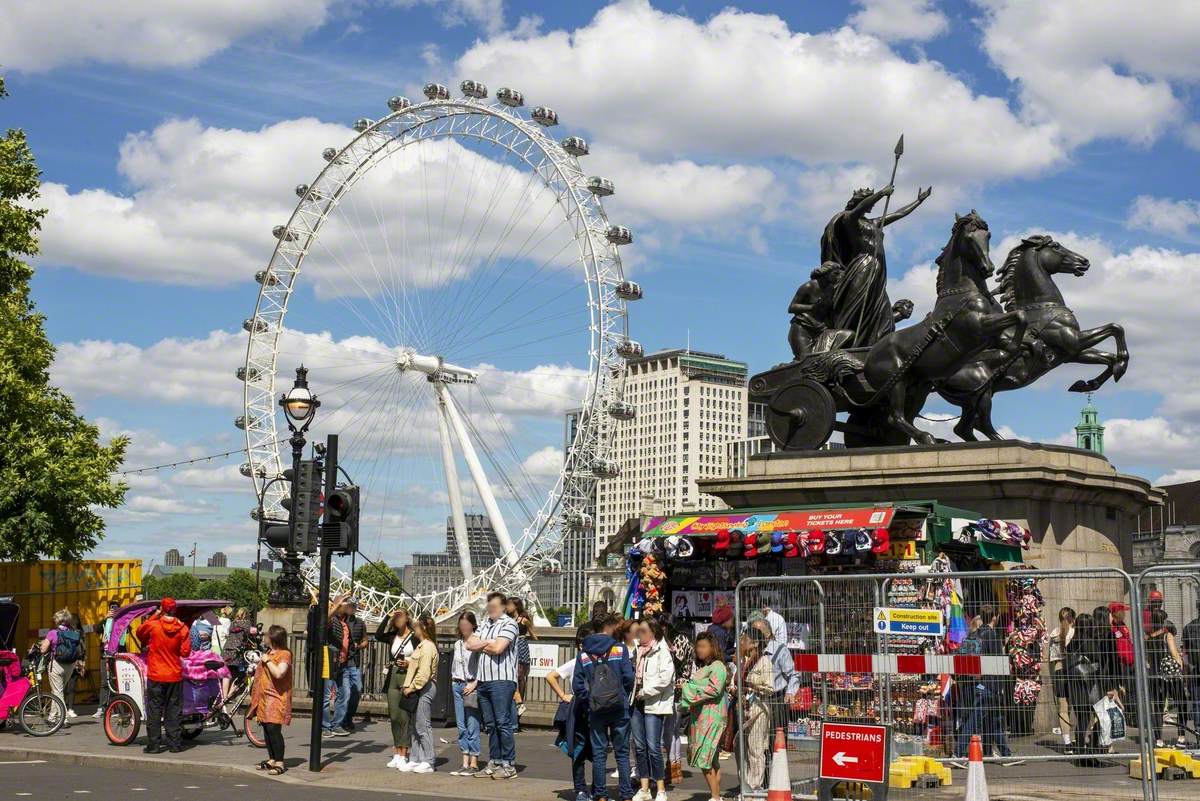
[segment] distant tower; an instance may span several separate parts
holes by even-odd
[[[164,566],[169,567],[180,567],[184,565],[184,560],[178,549],[171,548],[167,551],[164,558]]]
[[[1104,454],[1103,437],[1105,427],[1099,422],[1098,411],[1092,402],[1092,393],[1088,393],[1087,402],[1081,413],[1081,418],[1075,429],[1077,436],[1077,448],[1093,451],[1100,454]]]

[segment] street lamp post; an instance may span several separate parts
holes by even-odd
[[[307,379],[307,369],[302,365],[296,369],[296,378],[292,388],[278,399],[292,435],[289,441],[292,448],[291,508],[289,517],[290,541],[295,542],[295,528],[298,511],[296,504],[298,479],[304,447],[306,443],[305,435],[321,402],[309,390]],[[285,606],[306,606],[309,600],[300,574],[300,556],[293,550],[289,548],[283,557],[283,563],[280,576],[276,581],[269,601],[274,605]]]

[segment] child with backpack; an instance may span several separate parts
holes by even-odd
[[[68,679],[84,656],[82,633],[71,626],[73,618],[71,612],[65,608],[53,613],[53,627],[39,645],[39,651],[48,662],[48,673],[51,693],[66,704],[65,686]]]
[[[594,801],[607,800],[606,773],[607,752],[611,744],[617,764],[620,801],[630,801],[634,794],[631,780],[629,750],[631,699],[635,684],[635,674],[632,656],[625,645],[617,641],[612,635],[620,620],[615,614],[605,619],[600,632],[584,638],[581,652],[577,658],[571,689],[577,702],[587,704],[589,731],[593,762],[593,783],[596,793]]]

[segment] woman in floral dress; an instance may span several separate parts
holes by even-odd
[[[702,771],[713,801],[720,800],[720,768],[718,760],[721,740],[727,724],[729,670],[722,660],[722,652],[713,636],[705,632],[697,637],[695,647],[697,667],[682,689],[681,708],[691,713],[688,740],[688,760],[692,766]]]

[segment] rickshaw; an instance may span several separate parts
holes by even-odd
[[[41,680],[50,655],[43,657],[35,640],[23,661],[14,648],[16,631],[20,610],[17,604],[8,599],[0,601],[0,729],[6,728],[10,715],[14,715],[21,728],[30,736],[48,736],[60,730],[66,722],[66,708],[63,700],[41,690]]]
[[[241,732],[234,718],[249,699],[254,669],[260,655],[252,643],[248,643],[243,657],[250,668],[245,675],[232,683],[228,697],[221,700],[221,675],[228,675],[226,663],[215,653],[185,660],[182,691],[181,726],[183,739],[193,740],[207,728],[230,729],[238,736],[244,733],[253,745],[265,748],[265,739],[260,726],[245,717],[249,709],[243,712]],[[104,732],[109,741],[116,745],[129,745],[137,738],[145,713],[146,681],[146,661],[141,653],[122,652],[121,643],[134,624],[143,620],[159,607],[157,600],[143,600],[123,607],[114,614],[111,634],[101,658],[109,660],[109,674],[112,678],[111,696],[103,715]],[[198,619],[203,618],[213,625],[217,623],[216,611],[230,604],[220,600],[178,600],[175,616],[189,628]]]

